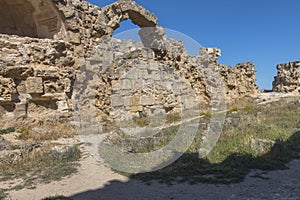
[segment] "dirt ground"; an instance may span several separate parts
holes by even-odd
[[[242,183],[234,184],[197,184],[193,185],[187,184],[176,184],[169,186],[155,182],[149,185],[137,180],[131,180],[114,172],[107,167],[99,163],[92,156],[87,156],[79,162],[81,165],[77,173],[60,181],[37,185],[36,189],[24,189],[16,191],[10,191],[7,199],[18,200],[39,200],[49,196],[62,195],[69,197],[75,200],[94,200],[99,199],[107,200],[156,199],[174,199],[178,200],[185,199],[193,200],[206,199],[246,199],[252,200],[256,199],[293,200],[300,199],[300,160],[294,160],[287,165],[289,169],[266,172],[256,170],[251,172]],[[0,183],[0,188],[9,188],[9,182],[4,183]]]

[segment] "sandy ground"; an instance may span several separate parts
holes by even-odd
[[[293,200],[300,199],[300,160],[295,160],[286,165],[290,168],[286,170],[280,170],[268,172],[257,171],[252,171],[243,182],[236,184],[223,185],[221,184],[197,184],[193,185],[187,184],[177,184],[169,186],[163,184],[155,183],[148,185],[136,180],[132,180],[115,173],[108,168],[97,162],[92,156],[87,156],[80,161],[81,165],[78,172],[70,177],[66,178],[61,181],[38,185],[35,189],[24,189],[17,191],[10,191],[8,199],[17,200],[39,200],[43,198],[55,195],[61,195],[68,196],[75,200],[110,200],[155,199],[159,200],[164,199],[174,199],[179,200],[183,199],[194,200],[205,199],[247,199],[252,200],[256,199]],[[8,187],[0,182],[0,188]],[[259,174],[259,177],[252,177]]]

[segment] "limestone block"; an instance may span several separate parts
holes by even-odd
[[[29,77],[26,81],[26,92],[30,94],[43,94],[44,90],[43,85],[43,79],[40,77]]]
[[[57,110],[61,112],[67,112],[69,109],[68,101],[66,100],[60,100],[62,101],[58,101],[56,102],[58,110],[57,108]]]
[[[15,105],[14,116],[16,119],[25,118],[27,117],[27,107],[28,107],[27,103],[19,103]]]
[[[21,83],[17,86],[17,90],[19,94],[26,94],[26,81],[21,81]]]
[[[81,44],[81,40],[80,35],[79,33],[75,33],[71,31],[68,32],[69,41],[70,43],[77,44]]]
[[[125,90],[129,90],[132,89],[132,85],[131,80],[127,79],[123,79],[122,81],[121,79],[121,89]]]
[[[123,102],[126,109],[127,110],[129,110],[129,108],[131,105],[131,97],[129,96],[123,96],[122,99],[123,97]]]
[[[141,96],[139,95],[135,95],[130,98],[130,102],[131,106],[137,106],[141,105]]]
[[[155,97],[153,96],[147,96],[144,95],[141,97],[141,101],[142,105],[146,106],[150,105],[154,105],[155,103]]]
[[[124,105],[123,97],[119,95],[112,95],[111,97],[111,101],[112,107],[119,107]]]
[[[143,111],[143,106],[131,106],[130,109],[131,112],[136,112]]]

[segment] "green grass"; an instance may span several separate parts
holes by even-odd
[[[300,101],[291,99],[284,99],[279,102],[258,106],[251,104],[238,109],[234,109],[235,113],[229,112],[227,118],[238,119],[238,123],[234,124],[227,124],[223,129],[221,136],[213,150],[205,158],[199,159],[197,151],[202,145],[201,135],[201,129],[197,135],[194,142],[186,153],[174,163],[158,171],[143,174],[131,175],[130,177],[140,179],[149,182],[156,180],[169,184],[175,181],[194,183],[202,182],[209,183],[230,183],[242,181],[249,172],[253,169],[270,170],[281,169],[285,169],[287,163],[293,159],[300,157],[296,152],[300,152]],[[155,146],[148,145],[143,149],[139,149],[138,152],[148,152],[160,148],[173,138],[176,133],[176,126],[163,131],[159,136],[163,138],[161,143]],[[253,149],[250,141],[259,139],[276,142],[274,146],[267,146],[263,152]]]
[[[14,132],[15,132],[15,128],[14,127],[10,127],[6,129],[0,129],[0,135],[8,134]]]

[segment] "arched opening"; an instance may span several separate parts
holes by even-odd
[[[138,34],[138,32],[140,29],[140,27],[139,26],[135,24],[129,19],[130,20],[125,20],[120,22],[119,27],[113,33],[113,37],[118,39],[125,40],[132,40],[136,41],[141,42],[140,38]]]
[[[63,20],[62,20],[58,11],[50,0],[45,0],[41,1],[35,0],[0,0],[0,33],[5,34],[31,37],[36,38],[53,38],[56,34],[65,32]]]

